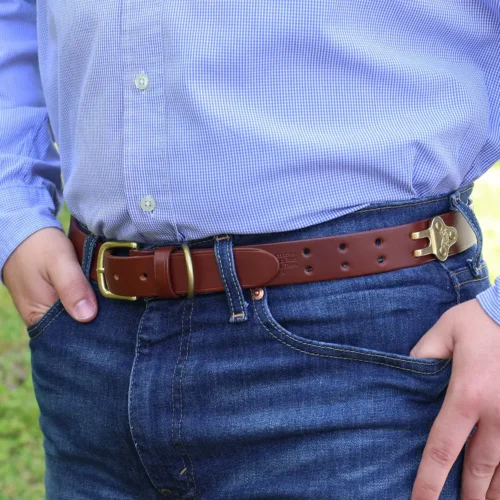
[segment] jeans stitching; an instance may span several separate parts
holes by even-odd
[[[146,306],[140,320],[137,336],[137,342],[133,364],[131,370],[128,399],[128,414],[130,431],[133,443],[140,461],[144,469],[154,488],[161,492],[153,480],[146,466],[141,453],[139,444],[137,442],[134,436],[132,420],[132,398],[133,388],[135,384],[135,370],[139,356],[140,356],[141,334],[143,326],[143,322],[148,310],[149,303],[147,301]]]
[[[177,371],[177,367],[181,356],[183,340],[184,336],[184,322],[186,306],[186,300],[183,304],[181,324],[181,337],[179,343],[179,351],[177,359],[174,366],[172,377],[171,391],[172,413],[172,422],[171,429],[172,441],[179,454],[184,467],[186,469],[186,464],[184,458],[175,441],[174,427],[175,413],[174,390],[175,375]],[[187,488],[189,491],[189,480],[186,474],[186,482]]]
[[[466,272],[470,272],[470,269],[466,268],[468,269],[464,269],[454,272],[450,273],[450,276],[454,277],[455,276],[462,273]],[[484,269],[488,266],[484,264],[485,265],[482,265],[477,269],[482,270]]]
[[[179,438],[179,441],[191,464],[191,475],[193,483],[194,489],[194,500],[196,500],[197,496],[197,488],[195,479],[194,474],[194,465],[192,460],[182,440],[181,433],[181,428],[183,412],[182,399],[182,380],[185,366],[186,366],[189,354],[189,348],[192,336],[192,316],[194,308],[194,299],[191,302],[191,311],[189,317],[189,335],[187,341],[185,362],[181,370],[179,388],[180,386],[180,416],[178,428],[179,432],[178,434]],[[189,488],[189,482],[188,485]]]
[[[455,285],[455,289],[456,288],[462,287],[461,286],[469,283],[481,281],[486,280],[490,277],[487,276],[485,277],[469,280],[461,283],[457,283],[459,284]]]
[[[255,312],[259,321],[265,330],[274,338],[285,345],[295,350],[308,355],[336,359],[357,361],[380,365],[420,374],[429,375],[435,374],[443,370],[449,363],[451,359],[446,360],[442,367],[433,372],[428,372],[410,369],[411,368],[405,368],[392,364],[369,360],[343,356],[336,356],[311,352],[300,349],[284,341],[273,334],[265,325],[262,321],[255,305],[255,299],[252,299]],[[436,363],[427,363],[430,365],[440,363],[443,361],[440,361]],[[415,362],[419,364],[423,362]],[[299,342],[294,339],[291,340]],[[378,357],[384,357],[383,355]]]
[[[28,336],[30,337],[30,341],[36,339],[51,323],[55,321],[58,317],[65,309],[61,302],[59,298],[56,303],[51,307],[52,311],[49,310],[41,321],[40,325],[32,325],[32,327],[27,327],[32,329],[28,329]],[[47,320],[54,314],[56,315],[46,324]],[[58,309],[61,305],[63,307],[58,311]],[[32,336],[32,334],[34,331],[36,334]],[[59,311],[57,313],[54,312]]]
[[[453,287],[454,291],[455,291],[456,299],[455,305],[460,304],[460,289],[456,286],[459,281],[457,277],[456,279],[456,273],[454,274],[450,273],[446,265],[446,263],[438,260],[435,261],[445,273],[450,283],[451,287]]]
[[[231,247],[228,241],[226,245],[226,249],[228,254],[230,271],[232,276],[233,283],[237,293],[240,306],[242,313],[235,316],[241,316],[246,317],[243,302],[240,286],[237,284],[234,272],[235,265],[233,256],[230,255]],[[233,318],[235,315],[233,312]]]
[[[219,249],[220,251],[220,245],[218,241],[216,241],[214,246],[216,258],[219,265],[220,272],[226,289],[228,298],[229,298],[230,308],[231,315],[234,316],[235,312],[233,303],[230,291],[226,280],[224,271],[220,256]]]
[[[263,306],[264,313],[274,328],[278,330],[293,341],[296,342],[313,347],[324,349],[346,352],[359,353],[356,349],[350,349],[340,348],[329,346],[320,346],[314,343],[302,341],[293,337],[271,317],[267,310]],[[421,364],[426,365],[438,364],[442,362],[441,360],[434,362],[428,362],[408,360],[401,360],[401,361],[409,363]],[[366,355],[376,357],[390,359],[397,359],[390,356],[386,356],[379,354],[373,354],[371,353]]]
[[[479,274],[479,265],[482,252],[482,233],[479,222],[473,211],[468,204],[464,202],[457,196],[453,196],[451,199],[451,206],[464,217],[476,236],[477,244],[475,255],[470,261],[472,267],[471,271],[475,277]],[[459,210],[461,206],[463,210]]]
[[[86,251],[88,243],[89,237],[90,235],[88,234],[85,238],[83,248],[83,255],[81,267],[83,272],[85,273],[86,264],[88,257],[88,252]]]
[[[428,372],[410,369],[411,368],[405,368],[398,366],[392,364],[369,360],[343,356],[336,356],[311,352],[300,349],[280,339],[269,330],[262,321],[255,305],[255,299],[252,299],[256,316],[263,327],[271,336],[288,347],[308,355],[322,357],[337,359],[357,361],[380,365],[420,374],[429,375],[435,374],[443,370],[449,363],[451,359],[446,360],[442,367],[433,372]],[[434,363],[424,363],[430,365],[441,363],[442,361]],[[292,338],[291,340],[295,342],[301,342]],[[375,355],[373,356],[384,357],[380,355]],[[419,363],[424,364],[421,362],[415,361],[415,363]],[[387,357],[389,360],[394,358]],[[405,362],[412,362],[414,361],[402,361]],[[343,350],[341,349],[333,348],[337,350]],[[355,351],[346,351],[349,352],[357,352]],[[318,346],[313,346],[316,347],[322,347]],[[307,345],[306,343],[302,342]]]

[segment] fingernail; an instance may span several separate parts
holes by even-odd
[[[95,308],[93,304],[87,299],[83,299],[77,303],[74,309],[75,316],[79,320],[84,320],[90,317],[94,314]]]

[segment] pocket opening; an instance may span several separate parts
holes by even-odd
[[[46,311],[42,317],[33,324],[27,327],[26,330],[31,341],[32,340],[41,334],[55,319],[59,317],[61,313],[65,310],[63,306],[60,298],[58,298],[56,302]]]
[[[371,363],[414,373],[430,375],[440,372],[450,363],[452,359],[428,358],[416,358],[400,354],[387,352],[375,349],[310,339],[295,334],[282,326],[274,317],[269,306],[267,290],[264,286],[262,299],[252,298],[255,316],[260,326],[273,338],[288,347],[308,355],[318,356],[328,358]]]

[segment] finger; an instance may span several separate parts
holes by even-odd
[[[26,294],[21,295],[21,302],[18,307],[22,319],[27,327],[28,327],[41,319],[45,315],[52,305],[56,303],[59,297],[57,292],[51,283],[48,282],[39,275],[34,274],[31,280],[31,286],[30,295]],[[36,296],[31,297],[34,293],[36,290]]]
[[[500,464],[496,469],[486,494],[486,500],[500,500]]]
[[[450,471],[477,420],[468,408],[466,403],[456,397],[449,391],[440,411],[433,424],[426,444],[423,453],[412,492],[411,500],[438,500],[443,486]]]
[[[83,273],[82,269],[78,260],[73,246],[65,246],[61,249],[56,258],[51,259],[47,266],[47,274],[51,282],[57,291],[63,305],[67,312],[76,320],[84,322],[92,320],[96,316],[97,310],[97,301],[93,289]]]
[[[454,315],[446,311],[440,318],[433,327],[428,330],[419,340],[415,345],[410,352],[410,356],[421,358],[434,358],[447,359],[452,357],[454,346],[454,341],[452,333],[454,324],[453,319]]]
[[[500,436],[497,429],[491,422],[481,419],[478,424],[476,432],[470,439],[466,449],[462,477],[462,490],[461,497],[465,500],[472,499],[485,498],[486,493],[490,485],[497,467],[500,462]]]

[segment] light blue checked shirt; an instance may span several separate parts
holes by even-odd
[[[394,201],[446,193],[481,176],[500,156],[500,0],[148,0],[0,0],[0,270],[10,254],[25,238],[43,227],[62,227],[55,217],[62,203],[61,171],[65,182],[63,195],[71,212],[94,232],[115,239],[149,242],[190,240],[222,233],[256,233],[288,230],[319,223],[381,201]],[[480,296],[484,308],[500,325],[500,282]],[[54,149],[48,118],[60,151]]]

